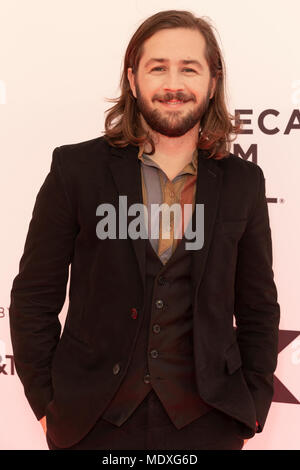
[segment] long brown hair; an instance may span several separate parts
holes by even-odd
[[[201,120],[201,127],[197,147],[208,151],[208,158],[222,159],[230,153],[230,143],[235,140],[240,130],[240,121],[238,117],[237,125],[233,125],[230,120],[237,119],[228,112],[225,102],[225,67],[222,55],[213,31],[213,26],[202,17],[198,18],[189,11],[179,10],[167,10],[155,14],[144,21],[133,35],[127,47],[124,59],[124,66],[120,82],[121,95],[115,99],[107,99],[116,104],[106,111],[104,138],[114,147],[124,147],[130,144],[137,146],[149,142],[152,148],[149,156],[155,152],[155,146],[153,140],[141,125],[136,99],[132,93],[127,75],[127,67],[132,67],[134,74],[138,69],[139,62],[143,53],[143,45],[145,41],[157,32],[163,29],[177,28],[181,27],[199,31],[204,36],[206,44],[205,51],[205,57],[209,66],[210,76],[218,78],[213,98],[209,101],[209,105]]]

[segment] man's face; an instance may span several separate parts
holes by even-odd
[[[183,135],[195,126],[200,126],[200,120],[208,107],[210,98],[214,95],[216,80],[210,77],[209,67],[204,56],[205,44],[204,37],[197,31],[181,28],[162,30],[157,32],[144,43],[144,52],[141,58],[137,74],[133,76],[131,68],[128,68],[128,77],[132,91],[137,100],[137,104],[143,120],[156,132],[171,137],[178,137]],[[197,61],[188,63],[182,61]]]

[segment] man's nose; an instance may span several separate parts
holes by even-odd
[[[175,92],[184,90],[184,88],[182,76],[176,72],[170,72],[165,75],[165,79],[163,85],[164,90],[175,93]]]

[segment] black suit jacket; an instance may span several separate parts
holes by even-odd
[[[49,435],[54,437],[58,446],[69,446],[82,438],[101,415],[126,373],[143,317],[145,278],[145,239],[98,239],[95,228],[100,219],[96,214],[97,205],[110,202],[118,211],[119,195],[127,195],[127,207],[134,203],[143,203],[138,147],[113,148],[101,137],[84,142],[54,148],[50,172],[38,192],[19,268],[11,289],[10,325],[16,370],[24,386],[26,396],[38,420],[46,414]],[[263,428],[273,396],[273,376],[277,363],[278,331],[280,312],[272,268],[272,246],[263,172],[259,166],[234,155],[219,161],[207,158],[207,152],[199,150],[196,203],[204,204],[204,246],[192,252],[193,316],[194,358],[199,392],[206,402],[230,414],[254,429],[256,419]],[[61,324],[58,317],[65,301],[70,266],[69,303],[65,325],[61,336]],[[132,307],[139,312],[138,320],[131,320]],[[232,327],[234,315],[237,328]],[[136,216],[128,216],[128,223]]]

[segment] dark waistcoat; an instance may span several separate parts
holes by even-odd
[[[127,373],[116,393],[101,417],[119,427],[124,423],[153,388],[174,425],[178,430],[205,413],[212,408],[202,400],[197,390],[194,365],[193,348],[192,292],[190,276],[191,258],[191,251],[184,248],[186,239],[184,235],[171,257],[164,266],[154,250],[149,239],[146,239],[146,287],[145,310],[140,332]]]

